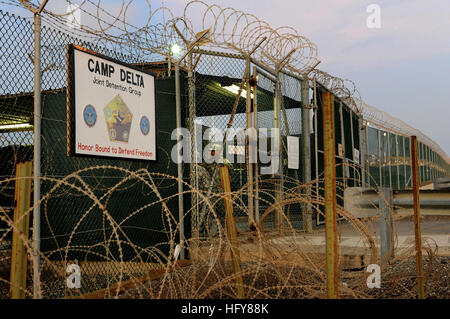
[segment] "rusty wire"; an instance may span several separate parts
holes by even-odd
[[[216,212],[216,207],[224,200],[223,193],[208,193],[193,188],[185,182],[185,194],[197,193],[201,198],[201,204],[207,206],[207,215],[217,226],[217,232],[209,234],[202,238],[191,237],[185,245],[192,259],[192,265],[178,270],[174,269],[174,254],[177,236],[180,226],[176,219],[176,214],[162,205],[159,210],[162,218],[167,221],[162,231],[167,237],[168,252],[162,252],[158,246],[140,247],[128,240],[124,232],[127,220],[146,213],[146,209],[151,207],[156,210],[159,204],[175,199],[178,194],[154,200],[135,210],[131,210],[122,221],[109,214],[109,203],[104,201],[131,180],[158,194],[162,191],[155,179],[164,178],[176,182],[177,178],[164,174],[150,172],[145,169],[134,171],[112,166],[95,166],[76,171],[62,179],[41,178],[54,185],[41,199],[42,205],[56,196],[61,189],[69,188],[91,201],[77,224],[72,226],[68,243],[42,255],[41,293],[47,298],[70,298],[110,287],[116,287],[100,298],[236,298],[235,275],[232,271],[229,254],[230,244],[223,224]],[[323,176],[307,185],[286,176],[286,189],[279,189],[286,196],[279,202],[273,192],[273,187],[278,181],[269,179],[260,185],[260,201],[270,204],[262,216],[255,233],[241,232],[239,244],[246,298],[326,298],[327,291],[324,252],[324,246],[313,239],[319,237],[326,239],[322,231],[308,236],[296,230],[289,217],[289,206],[301,203],[310,203],[320,214],[319,206],[324,204],[320,186],[307,197],[301,189],[323,183]],[[339,274],[339,287],[342,298],[415,298],[413,244],[399,246],[398,241],[394,241],[395,256],[391,263],[383,266],[383,290],[370,290],[366,284],[367,273],[359,261],[354,267],[354,262],[348,260],[348,253],[364,256],[364,264],[379,263],[378,239],[376,224],[380,214],[364,221],[357,218],[343,207],[338,205],[337,211],[359,240],[358,246],[345,245],[342,237],[340,245],[346,251],[340,251]],[[424,238],[424,249],[426,257],[427,294],[443,298],[449,283],[449,278],[436,255],[437,248],[436,244]],[[105,220],[104,228],[105,240],[92,246],[75,245],[70,239],[81,234],[79,224],[92,213],[95,206],[100,207]],[[127,173],[115,186],[95,195],[85,182],[89,175],[105,171]],[[78,290],[67,289],[65,267],[74,262],[81,266],[84,285]],[[8,268],[11,260],[8,255],[0,255],[0,296],[6,297],[9,283]],[[263,227],[268,218],[275,213],[275,207],[285,207],[280,219],[281,228],[277,231]],[[241,197],[248,191],[249,184],[231,193],[235,207],[248,211]],[[162,269],[162,274],[159,278],[142,282],[142,276],[156,268]],[[0,219],[8,224],[10,233],[17,226],[0,207]],[[123,259],[122,250],[130,246],[137,256],[131,261]],[[22,235],[29,260],[33,262],[32,242]],[[90,261],[88,256],[93,256],[95,247],[105,247],[104,254],[95,253],[102,261]],[[75,261],[69,257],[72,252],[86,255],[86,259]],[[109,251],[116,246],[120,248],[118,257],[110,256]],[[29,285],[26,290],[27,297],[33,295]],[[343,191],[344,185],[338,182],[337,188]],[[152,262],[147,261],[147,254],[152,256]],[[2,179],[0,186],[10,181]],[[32,207],[25,214],[31,214]],[[188,210],[186,217],[193,212]],[[341,220],[339,228],[344,225]]]

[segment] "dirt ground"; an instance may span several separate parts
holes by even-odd
[[[234,281],[216,277],[204,269],[194,269],[193,265],[180,270],[176,273],[171,274],[163,280],[155,280],[142,286],[134,288],[121,295],[120,298],[187,298],[197,297],[190,294],[195,290],[201,298],[213,299],[218,298],[222,299],[235,298]],[[312,271],[299,267],[294,267],[289,269],[273,269],[268,266],[267,270],[263,268],[258,274],[252,273],[243,276],[247,298],[303,299],[318,298],[326,298],[326,283],[320,283],[321,279]],[[340,297],[345,299],[350,298],[385,299],[417,299],[417,289],[415,277],[415,259],[411,258],[392,265],[392,268],[382,273],[381,288],[364,288],[358,280],[364,277],[360,271],[350,271],[341,274]],[[424,269],[425,277],[425,299],[450,299],[450,257],[436,257],[431,264],[425,257]],[[284,283],[280,282],[280,274],[284,272],[289,273],[289,280]],[[313,289],[310,281],[315,281],[316,285]],[[231,269],[228,269],[227,275],[231,277]],[[198,288],[197,283],[194,279],[198,279]],[[184,283],[183,278],[188,280]]]
[[[225,268],[218,271],[212,272],[203,264],[196,264],[182,268],[170,274],[164,280],[158,279],[132,289],[121,295],[120,298],[235,298],[234,285],[231,264],[228,258],[225,262]],[[243,258],[242,263],[244,270],[249,270],[243,275],[244,284],[247,288],[248,298],[326,298],[326,284],[322,277],[310,269],[299,264],[285,265],[270,264],[265,261],[261,262],[256,272],[251,269],[256,265],[250,258]],[[381,289],[369,289],[365,284],[365,269],[342,270],[340,282],[343,286],[341,298],[392,298],[397,299],[416,298],[416,262],[413,254],[408,257],[395,260],[381,272]],[[427,298],[450,299],[450,256],[445,254],[436,256],[424,253],[423,259],[425,279],[425,294]],[[448,243],[450,247],[450,217],[427,217],[422,219],[422,230],[423,236],[449,236]],[[47,293],[46,298],[59,298],[64,297],[67,291],[64,278],[57,278],[53,273],[53,279],[43,283],[43,288]],[[101,288],[106,287],[115,282],[111,273],[106,275],[91,273],[84,277],[84,284]],[[414,223],[411,216],[395,221],[395,231],[398,236],[414,236]],[[4,281],[0,281],[0,298],[8,298],[9,285]],[[342,236],[351,235],[354,231],[350,225],[344,224],[339,227]],[[9,271],[3,262],[0,266],[0,275],[3,280],[9,280]],[[323,232],[319,229],[312,235],[321,237]],[[378,228],[376,220],[372,229],[376,232]],[[2,261],[9,260],[8,256],[4,255]],[[316,258],[320,255],[316,250]],[[131,277],[127,275],[123,280]],[[245,250],[245,244],[241,248]],[[31,287],[31,281],[27,284]]]

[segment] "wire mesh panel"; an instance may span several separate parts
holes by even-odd
[[[368,175],[369,186],[372,188],[378,188],[381,182],[380,169],[381,162],[380,158],[381,158],[380,154],[378,136],[378,130],[371,127],[366,128],[368,139],[368,152],[366,162],[366,166],[369,176]]]
[[[16,164],[23,161],[29,161],[33,159],[33,152],[34,136],[32,131],[33,113],[33,99],[26,93],[33,90],[32,45],[33,41],[32,24],[11,14],[0,11],[0,28],[2,32],[0,39],[0,218],[0,275],[7,274],[8,278],[1,278],[9,280],[9,274],[10,268],[12,235],[10,223],[14,216],[15,198],[15,186]],[[7,298],[9,287],[6,282],[0,280],[0,298]]]
[[[365,186],[373,187],[379,183],[379,158],[377,130],[367,127],[364,133],[365,143],[360,144],[360,138],[358,133],[359,127],[359,118],[357,114],[351,114],[348,106],[337,98],[334,98],[334,126],[336,143],[335,148],[336,174],[336,193],[337,204],[344,207],[344,192],[347,187],[361,186],[362,181],[363,165],[365,168]],[[313,168],[312,173],[313,179],[317,179],[315,190],[317,196],[324,197],[324,178],[323,174],[324,166],[323,115],[323,88],[317,89],[317,109],[315,113],[317,117],[317,126],[315,132],[317,135],[317,164],[315,158],[313,158]],[[320,204],[316,208],[316,221],[318,225],[324,223],[324,206]],[[365,162],[361,165],[359,162],[361,147],[366,147],[367,151],[362,159]]]
[[[215,177],[217,162],[229,165],[231,173],[231,186],[233,191],[237,192],[242,189],[237,200],[243,204],[235,206],[238,228],[248,229],[247,220],[248,212],[246,208],[248,202],[247,193],[242,188],[249,187],[245,151],[245,135],[241,135],[248,125],[252,126],[253,120],[247,124],[246,104],[248,95],[253,103],[255,91],[247,92],[247,81],[242,82],[245,77],[246,63],[243,59],[232,57],[202,54],[195,70],[195,126],[203,135],[203,160],[211,163],[203,163],[203,168],[196,168],[209,176],[212,180],[216,180],[215,184],[220,184]],[[288,176],[284,188],[290,188],[289,178],[298,183],[301,177],[300,169],[292,170],[287,168],[287,150],[286,135],[301,137],[301,118],[300,85],[299,81],[287,75],[283,75],[281,79],[281,101],[278,124],[275,123],[274,104],[276,97],[274,80],[258,73],[257,82],[256,97],[258,108],[256,117],[257,127],[267,129],[267,143],[269,148],[271,143],[271,129],[279,125],[282,137],[281,147],[283,175]],[[301,212],[299,206],[293,204],[285,209],[299,228]],[[261,199],[257,213],[262,214],[272,201]],[[235,133],[231,146],[224,142],[225,134],[229,126],[228,139]],[[222,157],[213,163],[207,157],[211,155],[216,156],[218,151]],[[274,176],[262,174],[260,183],[264,184],[264,180]],[[242,89],[240,98],[236,99],[242,83]],[[213,190],[214,186],[210,183],[207,188]],[[267,165],[259,161],[258,167]],[[248,117],[253,118],[252,109]],[[198,177],[198,172],[192,172]],[[199,190],[203,187],[198,184]],[[249,69],[253,68],[249,63]],[[270,222],[271,227],[275,224]]]
[[[391,169],[391,185],[393,189],[399,189],[399,174],[397,156],[397,152],[398,144],[397,137],[395,134],[389,133],[389,158],[388,162]]]
[[[367,187],[376,189],[380,187],[387,187],[395,189],[407,189],[412,187],[412,181],[410,145],[410,137],[399,135],[372,127],[366,126],[364,132],[368,141],[366,158],[365,162],[367,175],[366,178]],[[444,175],[445,168],[445,164],[440,156],[424,143],[418,142],[419,178],[420,184],[423,185],[430,183],[438,177]]]
[[[302,136],[302,106],[308,107],[309,101],[301,101],[301,82],[297,79],[284,73],[280,73],[281,89],[282,96],[281,103],[281,113],[280,124],[282,139],[282,162],[284,181],[283,189],[288,193],[294,191],[299,192],[304,190],[298,188],[299,183],[304,183],[304,179],[302,175],[302,164],[300,160],[303,156],[311,156],[311,154],[304,155],[301,145],[304,138],[311,140],[310,131],[306,137]],[[292,227],[297,230],[303,229],[302,208],[303,204],[297,203],[285,205],[285,213],[290,224],[288,227]],[[298,137],[299,157],[298,169],[292,169],[288,167],[288,154],[289,150],[287,140],[287,136]]]
[[[245,140],[240,133],[243,133],[247,126],[246,119],[246,91],[242,91],[240,97],[236,99],[245,74],[246,64],[245,60],[229,57],[203,54],[197,64],[195,71],[195,111],[194,120],[196,132],[191,129],[191,136],[201,133],[202,141],[201,146],[202,155],[195,171],[191,172],[199,183],[197,186],[199,190],[215,193],[221,192],[221,184],[218,171],[218,164],[226,164],[230,167],[231,189],[234,193],[241,189],[247,182],[247,176],[245,160]],[[246,208],[247,198],[242,191],[235,202],[241,203],[234,208],[238,227],[246,229],[246,219],[247,213]],[[199,206],[199,224],[200,230],[203,234],[207,229],[217,229],[217,222],[203,212],[205,208]],[[218,220],[224,221],[223,201],[217,201],[215,206]],[[224,139],[231,139],[231,132],[237,133],[232,145]],[[208,227],[203,226],[210,223]],[[232,129],[227,132],[228,128]]]
[[[0,144],[1,151],[0,174],[2,179],[14,177],[15,173],[15,164],[22,160],[30,160],[33,156],[33,134],[32,130],[33,114],[33,99],[25,93],[33,90],[32,29],[32,24],[24,20],[20,20],[14,15],[0,11],[0,28],[4,33],[0,39],[0,46],[1,50],[0,59]],[[1,196],[1,206],[10,210],[13,206],[14,188],[14,181],[2,183],[0,188]]]
[[[275,183],[272,174],[265,173],[271,165],[270,157],[274,140],[271,129],[275,127],[274,118],[275,87],[276,83],[271,79],[259,72],[257,78],[256,94],[257,100],[257,127],[259,130],[259,156],[258,160],[259,172],[259,192],[257,196],[259,210],[258,212],[261,217],[260,222],[264,229],[272,230],[276,229],[276,215],[275,211],[265,216],[264,212],[275,202]]]
[[[135,64],[145,61],[105,48],[115,46],[106,42],[101,46],[44,25],[41,32],[42,111],[39,115],[42,123],[41,148],[41,283],[42,297],[61,297],[69,293],[66,283],[66,266],[73,263],[80,265],[83,278],[81,288],[76,292],[83,293],[110,286],[114,282],[143,274],[165,260],[173,243],[177,242],[176,221],[166,217],[177,211],[178,205],[172,195],[177,193],[176,184],[176,167],[169,156],[174,143],[171,139],[171,131],[177,126],[172,115],[175,111],[174,78],[156,80],[156,90],[158,125],[157,141],[158,153],[156,162],[67,155],[67,111],[66,82],[67,78],[66,49],[68,44],[74,43],[126,63]],[[1,172],[0,197],[2,220],[11,219],[14,202],[14,182],[15,164],[20,161],[33,159],[33,65],[33,28],[31,22],[0,11],[0,24],[2,30],[0,64],[0,168]],[[8,249],[12,229],[2,222],[0,236],[2,249]],[[6,284],[0,291],[7,294],[8,288]],[[8,266],[8,259],[2,259],[2,265]],[[167,198],[162,203],[159,198]]]

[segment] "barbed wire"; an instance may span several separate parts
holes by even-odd
[[[291,27],[272,28],[268,23],[251,14],[229,7],[223,8],[216,4],[208,4],[199,0],[190,1],[185,5],[182,16],[176,16],[171,9],[165,6],[154,8],[148,0],[140,3],[140,12],[147,12],[147,18],[141,26],[130,22],[128,16],[134,0],[124,1],[117,5],[114,13],[107,9],[105,1],[81,0],[77,2],[66,0],[67,6],[66,10],[61,12],[44,9],[43,19],[50,25],[58,29],[75,34],[116,51],[148,61],[153,61],[172,58],[170,50],[172,44],[176,43],[187,51],[187,45],[176,31],[176,26],[186,39],[194,39],[196,34],[195,28],[210,29],[210,42],[205,46],[209,49],[230,52],[237,52],[247,56],[262,39],[267,38],[251,56],[263,64],[273,67],[290,52],[294,50],[284,68],[302,77],[311,70],[310,80],[315,80],[338,97],[355,112],[362,115],[366,121],[377,127],[407,136],[416,135],[420,140],[428,145],[449,163],[450,159],[446,152],[433,140],[423,133],[391,115],[365,103],[353,81],[334,76],[322,70],[312,68],[318,63],[318,49],[314,43]],[[67,18],[78,10],[92,19],[91,24],[78,24],[76,28],[67,26]],[[43,1],[11,0],[3,0],[2,3],[32,9],[40,6]],[[195,21],[193,16],[200,16]]]
[[[362,113],[363,117],[367,124],[378,128],[387,130],[394,133],[406,136],[417,136],[418,140],[423,143],[427,145],[434,151],[440,155],[443,159],[450,163],[450,159],[444,150],[433,140],[419,130],[413,127],[401,120],[383,111],[360,100],[362,107]]]
[[[189,253],[192,259],[192,265],[175,272],[177,236],[180,226],[175,213],[162,204],[178,197],[177,192],[165,197],[153,179],[162,177],[175,182],[179,179],[170,175],[152,172],[145,169],[135,171],[108,165],[90,167],[74,172],[61,180],[42,176],[42,180],[53,184],[41,199],[45,220],[51,230],[55,225],[47,216],[47,203],[60,195],[60,189],[68,196],[67,187],[87,199],[89,204],[82,209],[78,223],[67,229],[67,233],[54,233],[48,238],[56,241],[61,236],[70,239],[41,254],[42,264],[42,293],[47,298],[67,298],[83,295],[97,291],[97,298],[111,298],[120,296],[124,298],[215,298],[236,297],[235,284],[236,276],[231,269],[230,258],[227,253],[232,245],[217,213],[217,208],[225,199],[223,193],[210,193],[194,188],[186,182],[184,194],[197,193],[201,198],[199,205],[204,205],[207,211],[205,217],[217,226],[217,232],[201,238],[192,237],[182,245]],[[287,195],[279,202],[272,192],[277,179],[267,179],[261,184],[258,200],[267,205],[255,233],[241,233],[239,244],[246,298],[326,298],[325,248],[323,244],[323,231],[308,237],[297,231],[289,217],[290,206],[309,202],[320,215],[318,207],[324,205],[323,186],[316,189],[313,185],[323,185],[323,174],[307,185],[286,176],[286,185],[279,191]],[[348,224],[348,228],[353,231],[356,240],[351,243],[344,244],[345,237],[340,239],[339,286],[342,298],[381,298],[385,296],[401,298],[415,298],[414,282],[407,281],[415,274],[414,261],[414,241],[410,244],[400,243],[397,237],[396,220],[393,225],[394,237],[392,244],[395,254],[390,264],[383,265],[383,289],[376,291],[368,289],[364,264],[379,263],[380,253],[376,243],[380,239],[376,231],[381,212],[374,206],[377,211],[376,215],[366,220],[359,219],[344,207],[337,205],[337,212]],[[147,232],[159,231],[167,238],[160,246],[141,247],[130,240],[127,221],[138,216],[146,216],[150,207],[167,221],[162,229],[142,228]],[[157,195],[143,206],[133,208],[121,218],[112,214],[108,198],[132,179]],[[424,238],[424,249],[427,253],[426,277],[429,295],[439,290],[444,297],[446,285],[441,279],[446,275],[444,269],[436,268],[431,263],[439,264],[436,244]],[[118,173],[126,173],[122,179],[100,193],[91,191],[86,173],[106,170]],[[71,263],[78,263],[82,270],[83,282],[81,289],[73,290],[66,287],[66,266]],[[106,222],[100,228],[86,229],[81,228],[82,221],[95,213],[95,209],[99,209]],[[281,236],[277,237],[263,225],[275,214],[279,207],[285,207],[279,218]],[[103,240],[93,245],[84,245],[73,240],[78,236],[87,236],[87,231],[105,234]],[[234,207],[248,211],[241,195],[246,194],[251,185],[247,184],[231,193]],[[18,221],[13,221],[4,209],[0,207],[0,218],[7,226],[7,231],[0,236],[0,241],[17,229]],[[160,279],[148,280],[144,285],[140,278],[150,271],[161,268]],[[31,241],[23,234],[19,234],[31,263],[33,254]],[[9,278],[0,274],[0,295],[5,297],[10,283]],[[360,252],[365,258],[354,263],[344,252]],[[10,256],[0,256],[0,268],[9,266],[11,262]],[[131,260],[125,259],[123,251],[130,248],[137,256]],[[337,182],[337,196],[341,199],[344,183]],[[304,195],[302,188],[313,187],[311,196]],[[87,256],[77,261],[70,257],[74,253]],[[32,213],[34,207],[30,207],[21,218],[25,218]],[[32,295],[31,286],[24,287],[28,296]],[[0,180],[0,186],[16,179]],[[117,257],[110,252],[118,248]],[[161,245],[169,246],[163,253]],[[187,210],[185,218],[193,212]],[[357,166],[348,167],[357,170]]]

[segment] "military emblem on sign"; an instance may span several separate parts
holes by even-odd
[[[145,136],[149,133],[150,127],[149,119],[145,116],[142,116],[141,120],[140,121],[140,128],[143,135]]]
[[[108,128],[109,137],[111,141],[122,142],[128,142],[129,138],[130,131],[132,119],[132,114],[128,107],[120,96],[121,95],[117,95],[105,108],[104,110],[107,128]]]
[[[93,127],[96,123],[97,118],[97,114],[95,108],[90,104],[89,104],[85,106],[83,113],[84,120],[87,126],[89,127]]]

